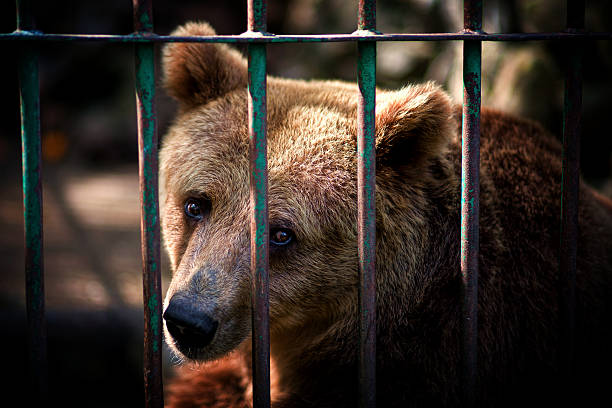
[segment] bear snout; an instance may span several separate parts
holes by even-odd
[[[189,358],[195,358],[199,350],[209,345],[212,341],[217,330],[218,322],[206,314],[204,310],[194,301],[184,297],[173,296],[170,300],[166,309],[163,314],[167,329],[174,341],[177,348]]]

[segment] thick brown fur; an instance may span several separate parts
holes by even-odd
[[[581,183],[577,267],[575,367],[570,387],[562,387],[558,268],[561,166],[561,149],[558,142],[537,124],[484,109],[481,121],[480,271],[478,293],[478,406],[503,406],[566,403],[578,395],[586,406],[605,392],[610,364],[610,278],[612,274],[612,214],[610,201]],[[294,242],[285,247],[270,247],[270,303],[273,407],[353,407],[357,405],[358,298],[356,147],[357,86],[341,82],[291,80],[268,77],[268,133],[269,215],[271,228],[287,228],[295,232]],[[460,111],[436,85],[427,84],[377,92],[376,141],[377,167],[377,400],[380,407],[433,406],[459,406],[461,401],[462,315],[462,283],[460,269]],[[166,299],[178,294],[189,297],[220,323],[212,343],[194,354],[197,360],[213,361],[233,352],[231,358],[182,372],[168,389],[168,407],[250,407],[250,326],[249,163],[246,67],[244,59],[226,46],[203,44],[170,44],[165,50],[165,79],[170,93],[180,102],[180,112],[162,145],[160,179],[163,231],[174,274]],[[201,221],[194,222],[184,215],[184,202],[191,197],[204,199],[212,205]],[[176,32],[185,35],[214,34],[207,24],[188,24]],[[167,332],[165,338],[180,358],[186,358]]]
[[[237,407],[247,407],[245,390],[248,384],[245,366],[240,359],[234,356],[230,358],[225,358],[211,363],[198,365],[186,365],[177,371],[178,379],[167,387],[166,406],[181,408],[210,407],[214,408]]]

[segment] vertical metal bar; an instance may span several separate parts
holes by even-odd
[[[251,217],[251,262],[252,284],[252,361],[253,383],[253,407],[258,408],[270,408],[270,347],[269,324],[269,245],[268,198],[267,147],[266,135],[267,129],[266,44],[248,44],[248,88],[249,98],[248,105],[250,148],[250,195]],[[266,33],[266,2],[262,0],[248,0],[248,31]]]
[[[464,95],[462,125],[462,173],[461,196],[461,270],[463,282],[463,362],[462,377],[465,406],[475,406],[477,387],[477,354],[478,334],[477,330],[479,249],[479,179],[481,80],[481,41],[464,41],[463,70],[463,81]],[[464,0],[464,26],[466,31],[482,32],[482,0]]]
[[[38,60],[37,54],[32,44],[25,44],[21,47],[19,59],[19,75],[21,118],[22,168],[24,204],[25,248],[26,303],[28,326],[28,351],[29,361],[28,373],[31,392],[29,396],[33,405],[46,402],[48,393],[48,377],[44,282],[42,204],[40,114]],[[34,24],[30,2],[26,0],[16,0],[17,16],[17,30],[33,30]]]
[[[375,270],[376,236],[375,188],[376,184],[375,129],[376,56],[376,41],[359,41],[358,46],[358,84],[359,88],[358,111],[358,218],[358,246],[360,286],[359,296],[360,308],[359,391],[359,407],[364,408],[372,408],[376,406],[376,281]],[[374,0],[360,0],[359,7],[358,30],[375,32],[376,9]]]
[[[144,386],[146,407],[163,407],[162,362],[161,358],[162,342],[161,316],[162,310],[161,291],[160,244],[159,209],[158,204],[158,157],[157,153],[158,141],[156,124],[154,44],[135,44],[135,68],[138,132],[141,215],[141,245],[143,265],[144,329]],[[153,28],[151,0],[133,0],[135,33],[142,35],[151,35]]]
[[[248,0],[247,4],[248,12],[248,19],[247,26],[248,31],[256,32],[265,33],[267,29],[267,0]]]
[[[582,56],[580,44],[573,40],[569,45],[569,54],[565,82],[565,97],[563,122],[563,158],[562,181],[560,246],[560,271],[559,275],[560,293],[559,308],[561,323],[559,358],[560,358],[562,379],[565,383],[564,389],[571,389],[570,384],[574,361],[575,300],[577,239],[578,230],[579,161],[580,151],[580,125],[582,98]],[[568,0],[567,5],[567,23],[568,31],[579,31],[584,28],[585,10],[584,0]]]

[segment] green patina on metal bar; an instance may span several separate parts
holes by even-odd
[[[247,0],[247,5],[248,23],[247,21],[248,31],[265,33],[267,29],[267,0]]]
[[[270,392],[270,344],[269,321],[269,231],[268,208],[267,135],[267,50],[265,44],[248,44],[248,109],[250,148],[250,158],[251,258],[252,290],[251,294],[252,308],[252,363],[253,385],[253,407],[258,408],[269,408],[271,403]],[[267,17],[265,0],[249,0],[248,5],[248,13],[247,32],[249,36],[262,37],[266,35],[266,21]]]
[[[376,1],[370,0],[359,0],[358,15],[358,30],[363,31],[370,31],[375,32],[376,28]]]
[[[28,45],[20,49],[19,62],[19,84],[21,111],[22,174],[24,212],[25,254],[26,304],[28,326],[28,371],[31,393],[28,397],[32,405],[46,403],[48,393],[47,352],[44,281],[42,201],[41,166],[41,148],[38,59],[34,45]],[[17,11],[18,30],[32,30],[34,24],[29,0],[17,0]]]
[[[150,44],[138,44],[135,48],[136,59],[136,90],[138,117],[139,168],[141,200],[141,231],[143,274],[143,290],[146,303],[144,314],[145,328],[145,357],[144,362],[145,370],[145,394],[147,407],[163,406],[161,375],[161,344],[162,340],[161,307],[160,229],[159,224],[157,137],[155,106],[155,85],[154,46]]]
[[[22,49],[19,63],[20,79],[22,159],[24,206],[25,243],[26,302],[29,325],[28,347],[30,362],[30,373],[35,384],[33,388],[43,400],[47,392],[46,355],[46,336],[43,249],[41,159],[40,121],[38,77],[38,59],[35,51],[30,46]]]
[[[269,243],[267,153],[266,130],[267,101],[266,82],[266,46],[261,44],[253,44],[248,47],[249,107],[250,163],[251,243],[252,300],[252,336],[253,398],[254,408],[270,407],[270,376],[269,319]]]
[[[364,408],[372,408],[376,406],[376,277],[375,273],[376,243],[376,214],[375,210],[376,172],[375,135],[376,71],[376,41],[358,42],[358,83],[359,91],[357,119],[358,131],[357,137],[358,223],[358,247],[360,288],[359,292],[360,312],[359,386],[359,407]],[[376,18],[375,1],[367,0],[360,0],[359,7],[358,32],[375,32],[375,24]]]
[[[155,51],[153,43],[135,45],[135,80],[137,111],[139,158],[139,171],[141,202],[141,242],[143,273],[144,319],[144,371],[145,407],[163,407],[162,362],[162,328],[161,315],[162,311],[161,292],[160,241],[158,195],[158,157],[157,150],[158,142],[155,103]],[[134,22],[135,30],[139,35],[148,36],[153,28],[151,0],[134,0]]]
[[[481,41],[464,41],[463,70],[463,83],[464,95],[462,125],[462,171],[461,194],[461,269],[463,284],[463,360],[462,387],[465,406],[472,407],[476,405],[477,390],[478,308],[479,235],[479,192],[480,133],[481,81]],[[464,5],[464,22],[466,31],[479,32],[482,28],[482,0],[465,0]]]

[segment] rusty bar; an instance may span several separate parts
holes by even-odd
[[[358,25],[358,30],[362,30],[375,32],[376,26],[376,0],[359,0]]]
[[[268,207],[267,138],[267,97],[266,64],[267,50],[265,44],[248,44],[248,101],[250,157],[251,255],[252,290],[252,362],[253,384],[253,408],[269,408],[271,403],[270,396],[270,345],[269,322],[269,232]],[[266,28],[266,2],[262,0],[248,0],[248,31],[264,35]]]
[[[247,29],[248,31],[265,33],[267,29],[267,0],[248,0],[248,16]]]
[[[133,7],[134,27],[136,35],[148,34],[153,32],[153,21],[152,0],[133,0]]]
[[[360,288],[359,293],[360,315],[359,381],[359,407],[364,408],[372,408],[376,406],[376,277],[375,273],[376,239],[375,186],[376,186],[375,127],[376,58],[376,41],[364,41],[358,43],[358,81],[359,91],[357,124],[358,124],[357,146],[358,206],[358,247]],[[359,5],[358,31],[375,32],[375,0],[360,0]]]
[[[22,168],[23,185],[26,295],[26,307],[28,326],[27,344],[28,350],[28,376],[31,393],[26,397],[32,406],[47,403],[48,392],[47,338],[46,333],[44,278],[42,203],[40,111],[38,57],[33,44],[28,44],[20,49],[19,62],[19,83],[21,114]],[[26,0],[17,0],[17,31],[30,31],[34,29],[34,24],[30,2]]]
[[[250,170],[251,233],[252,306],[252,340],[253,390],[254,408],[270,407],[270,385],[269,372],[270,368],[269,323],[269,279],[268,268],[269,246],[268,201],[266,122],[267,107],[266,100],[266,46],[259,44],[251,44],[248,51],[249,99]]]
[[[582,94],[582,58],[581,47],[579,43],[573,41],[569,43],[565,83],[565,95],[563,125],[563,157],[561,207],[560,254],[559,280],[560,290],[559,296],[560,334],[559,360],[561,369],[562,389],[568,392],[572,389],[571,380],[574,366],[575,324],[576,257],[577,251],[578,221],[579,172]],[[567,5],[567,25],[568,31],[579,31],[584,29],[585,8],[584,0],[568,0]]]
[[[468,31],[477,32],[482,32],[482,0],[464,0],[464,29]]]
[[[162,333],[161,316],[162,310],[161,291],[160,236],[158,198],[158,162],[157,151],[158,141],[156,125],[154,43],[135,44],[135,65],[139,160],[139,168],[141,211],[141,245],[143,265],[144,331],[144,386],[146,407],[163,407],[162,362]],[[137,35],[149,36],[153,28],[151,0],[134,0],[134,25]]]
[[[464,95],[462,125],[462,173],[461,196],[461,269],[463,284],[463,350],[462,387],[465,406],[472,407],[476,405],[477,393],[477,357],[478,335],[477,327],[478,311],[479,222],[479,191],[480,129],[481,82],[481,41],[464,41],[463,60],[463,81]],[[482,31],[482,0],[464,0],[464,27],[466,31],[477,32]]]

